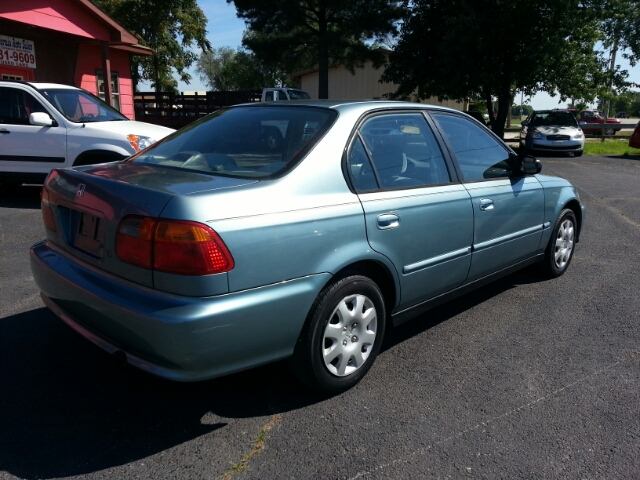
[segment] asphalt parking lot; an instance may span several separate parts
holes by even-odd
[[[121,365],[76,334],[42,306],[28,266],[28,247],[43,237],[37,187],[0,192],[0,478],[147,478],[242,479],[497,478],[640,479],[640,174],[640,155],[633,157],[542,158],[543,173],[565,177],[576,185],[587,208],[586,224],[569,271],[558,279],[543,282],[530,271],[520,272],[435,309],[390,333],[372,370],[356,388],[333,398],[322,397],[295,382],[282,362],[208,382],[181,384],[160,380]]]

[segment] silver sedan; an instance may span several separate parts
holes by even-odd
[[[574,116],[569,111],[547,110],[533,112],[527,120],[522,123],[522,129],[520,133],[520,148],[527,153],[543,152],[558,153],[571,153],[575,156],[582,156],[584,148],[585,137]]]

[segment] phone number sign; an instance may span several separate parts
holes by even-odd
[[[5,65],[19,67],[36,68],[36,63],[34,42],[33,41],[12,37],[0,35],[0,65]]]

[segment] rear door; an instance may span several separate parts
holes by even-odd
[[[473,213],[469,194],[461,184],[452,181],[451,166],[445,159],[425,118],[420,112],[382,113],[368,118],[361,125],[348,150],[348,166],[354,187],[358,195],[365,213],[367,236],[372,249],[388,257],[396,268],[401,283],[400,308],[405,308],[459,286],[466,279],[471,259],[470,254],[473,236]]]
[[[442,112],[433,115],[455,158],[465,187],[471,196],[474,217],[473,252],[468,281],[474,280],[517,263],[532,256],[537,252],[542,234],[544,214],[544,191],[536,177],[516,175],[509,157],[509,150],[489,133],[474,123],[459,115]]]
[[[66,139],[66,128],[61,125],[47,127],[31,125],[29,121],[29,114],[36,112],[45,112],[51,115],[44,105],[31,94],[25,86],[16,85],[0,87],[0,170],[7,172],[40,173],[47,173],[53,168],[65,166],[67,152]]]

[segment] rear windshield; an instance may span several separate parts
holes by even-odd
[[[531,121],[531,126],[570,126],[577,127],[577,122],[575,117],[570,112],[540,112],[535,114]]]
[[[279,176],[296,164],[317,142],[329,128],[338,114],[333,110],[309,107],[288,107],[236,107],[219,111],[181,130],[166,140],[150,147],[130,160],[135,163],[144,163],[243,178],[259,178]]]
[[[292,100],[297,100],[310,99],[309,95],[304,91],[300,90],[294,90],[291,89],[287,90],[289,97]]]

